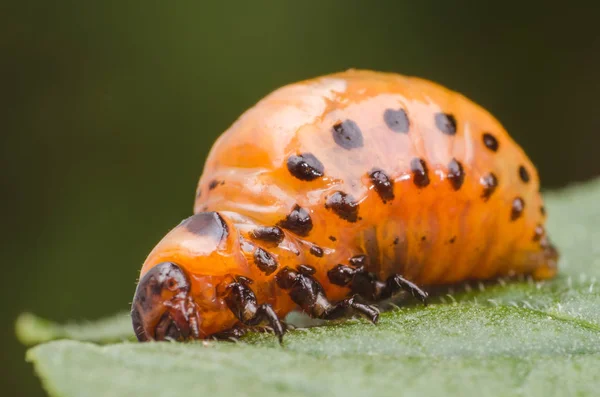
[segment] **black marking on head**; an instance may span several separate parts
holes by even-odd
[[[483,187],[483,191],[481,196],[485,202],[488,200],[497,188],[498,182],[497,178],[494,173],[489,173],[480,178],[480,182]]]
[[[418,158],[413,158],[410,164],[413,175],[413,181],[416,186],[420,188],[426,187],[430,182],[428,174],[428,170],[426,162],[422,159]]]
[[[356,255],[349,259],[349,264],[352,266],[357,268],[364,267],[368,264],[368,256],[364,254],[358,254],[360,255]]]
[[[301,274],[308,276],[314,275],[316,273],[316,269],[313,267],[309,265],[303,264],[301,264],[297,266],[297,271]]]
[[[520,166],[519,167],[519,176],[521,180],[525,183],[527,183],[530,181],[530,177],[529,173],[526,168],[522,165]]]
[[[374,186],[375,190],[378,194],[384,203],[394,200],[394,181],[388,177],[384,171],[379,169],[374,169],[369,175],[370,179]]]
[[[209,190],[213,190],[214,189],[218,186],[220,185],[224,185],[225,182],[224,181],[212,180],[209,184]]]
[[[422,236],[421,239],[421,241],[426,241],[426,236]]]
[[[252,238],[259,240],[278,244],[282,242],[285,236],[281,228],[274,226],[269,227],[259,227],[251,231],[250,234]]]
[[[333,242],[337,241],[337,238],[333,236],[329,236],[329,239]]]
[[[453,244],[455,242],[456,238],[456,236],[453,236],[449,241],[450,244]]]
[[[540,206],[540,212],[542,216],[546,216],[546,210],[544,206]]]
[[[288,216],[287,214],[287,218],[279,222],[277,225],[292,232],[300,236],[307,236],[313,227],[312,219],[307,211],[296,204]]]
[[[254,251],[254,262],[259,269],[267,275],[271,274],[277,269],[278,265],[275,259],[270,253],[259,247]]]
[[[533,242],[539,242],[544,235],[545,233],[544,227],[541,225],[537,225],[534,231],[533,239],[532,237]]]
[[[457,131],[457,126],[455,117],[451,114],[439,112],[434,115],[436,127],[443,133],[449,135],[455,135]]]
[[[454,190],[457,191],[460,189],[464,181],[465,173],[462,164],[455,159],[452,159],[448,166],[448,174],[447,176]]]
[[[484,133],[482,137],[484,145],[490,150],[494,152],[495,152],[499,149],[499,144],[497,140],[492,134],[488,133]]]
[[[131,315],[135,334],[140,341],[145,341],[151,339],[157,339],[162,340],[165,336],[171,336],[177,339],[181,335],[174,332],[170,335],[167,328],[162,332],[157,333],[157,324],[154,329],[147,330],[148,322],[152,322],[153,318],[157,309],[163,305],[163,291],[175,298],[181,299],[187,297],[191,287],[190,282],[187,276],[177,264],[170,262],[163,262],[157,264],[145,273],[138,283],[132,304],[132,310]],[[175,319],[165,318],[165,321],[173,322],[173,328],[179,325]],[[149,335],[146,331],[150,331]]]
[[[219,213],[215,212],[201,212],[190,217],[183,221],[182,224],[188,231],[199,236],[212,236],[216,241],[220,241],[226,238],[228,234],[228,227],[226,223]]]
[[[516,197],[513,201],[512,203],[511,214],[511,221],[514,221],[518,219],[522,214],[524,210],[525,204],[524,200],[520,197]]]
[[[333,138],[336,144],[345,149],[349,150],[362,147],[363,145],[363,136],[361,131],[357,124],[353,121],[349,119],[338,123],[333,126],[332,133]]]
[[[321,258],[319,257],[323,257],[324,253],[322,248],[318,247],[320,246],[313,245],[310,249],[310,253],[315,256]]]
[[[400,133],[408,133],[409,131],[410,123],[406,111],[403,109],[394,110],[396,109],[386,109],[383,116],[384,120],[386,124],[392,131]]]
[[[341,218],[349,222],[356,222],[358,218],[359,205],[352,196],[340,191],[336,191],[328,197],[324,207],[332,211]]]
[[[393,244],[395,245],[399,244],[399,239],[400,241],[399,237],[397,237],[393,240]]]
[[[311,153],[305,153],[297,155],[291,155],[287,161],[287,168],[292,175],[298,179],[305,181],[311,181],[321,177],[324,175],[324,165]]]

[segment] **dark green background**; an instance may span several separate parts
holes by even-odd
[[[4,2],[0,7],[0,56],[2,229],[1,347],[0,390],[31,396],[42,392],[14,336],[13,323],[18,313],[27,310],[58,320],[94,318],[128,308],[141,262],[164,233],[191,212],[195,185],[212,142],[244,110],[276,87],[294,81],[353,67],[392,71],[429,78],[468,95],[496,115],[539,167],[544,187],[556,187],[600,174],[598,151],[600,127],[600,36],[598,26],[599,9],[531,2],[494,6],[485,2],[464,3],[435,1],[337,1],[301,2],[284,0],[267,2],[124,2]]]

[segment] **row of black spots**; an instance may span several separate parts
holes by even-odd
[[[341,191],[336,191],[327,197],[325,204],[325,208],[332,211],[334,213],[340,218],[352,223],[356,222],[359,218],[358,215],[359,209],[359,205],[354,198],[350,195]]]
[[[273,255],[268,252],[262,248],[257,247],[255,251],[253,256],[255,265],[266,275],[270,275],[278,268],[278,264]]]
[[[290,156],[287,161],[287,167],[290,173],[299,180],[306,181],[312,181],[321,177],[324,175],[324,167],[321,161],[320,161],[311,153],[304,153],[302,154]]]
[[[339,146],[347,150],[363,147],[364,143],[363,135],[359,126],[353,120],[347,119],[333,125],[332,134],[335,143]],[[383,119],[388,128],[397,133],[408,133],[410,128],[410,122],[406,110],[402,109],[389,109],[384,110]],[[434,121],[437,128],[443,133],[447,135],[455,135],[457,132],[457,122],[455,116],[449,113],[439,112],[434,114]]]
[[[380,197],[383,203],[394,200],[394,182],[383,170],[379,169],[374,169],[369,173],[369,177],[373,185],[375,190]]]

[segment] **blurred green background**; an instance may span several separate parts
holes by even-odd
[[[523,2],[516,8],[507,3],[420,1],[345,1],[198,2],[166,1],[123,2],[39,1],[0,4],[1,171],[3,284],[0,303],[2,312],[0,390],[16,395],[42,395],[42,391],[15,338],[13,324],[18,313],[27,310],[60,321],[108,315],[128,308],[141,262],[166,231],[191,213],[195,185],[213,140],[233,122],[238,115],[270,91],[286,83],[354,67],[392,71],[429,78],[467,95],[496,115],[539,167],[544,187],[552,188],[599,175],[600,113],[600,31],[597,27],[600,5],[589,8],[564,4]]]

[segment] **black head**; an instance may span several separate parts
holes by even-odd
[[[142,278],[139,282],[133,299],[131,315],[135,334],[140,341],[173,339],[178,340],[187,339],[192,334],[198,334],[194,301],[189,297],[190,287],[190,282],[187,276],[177,264],[170,262],[163,262],[151,268]]]

